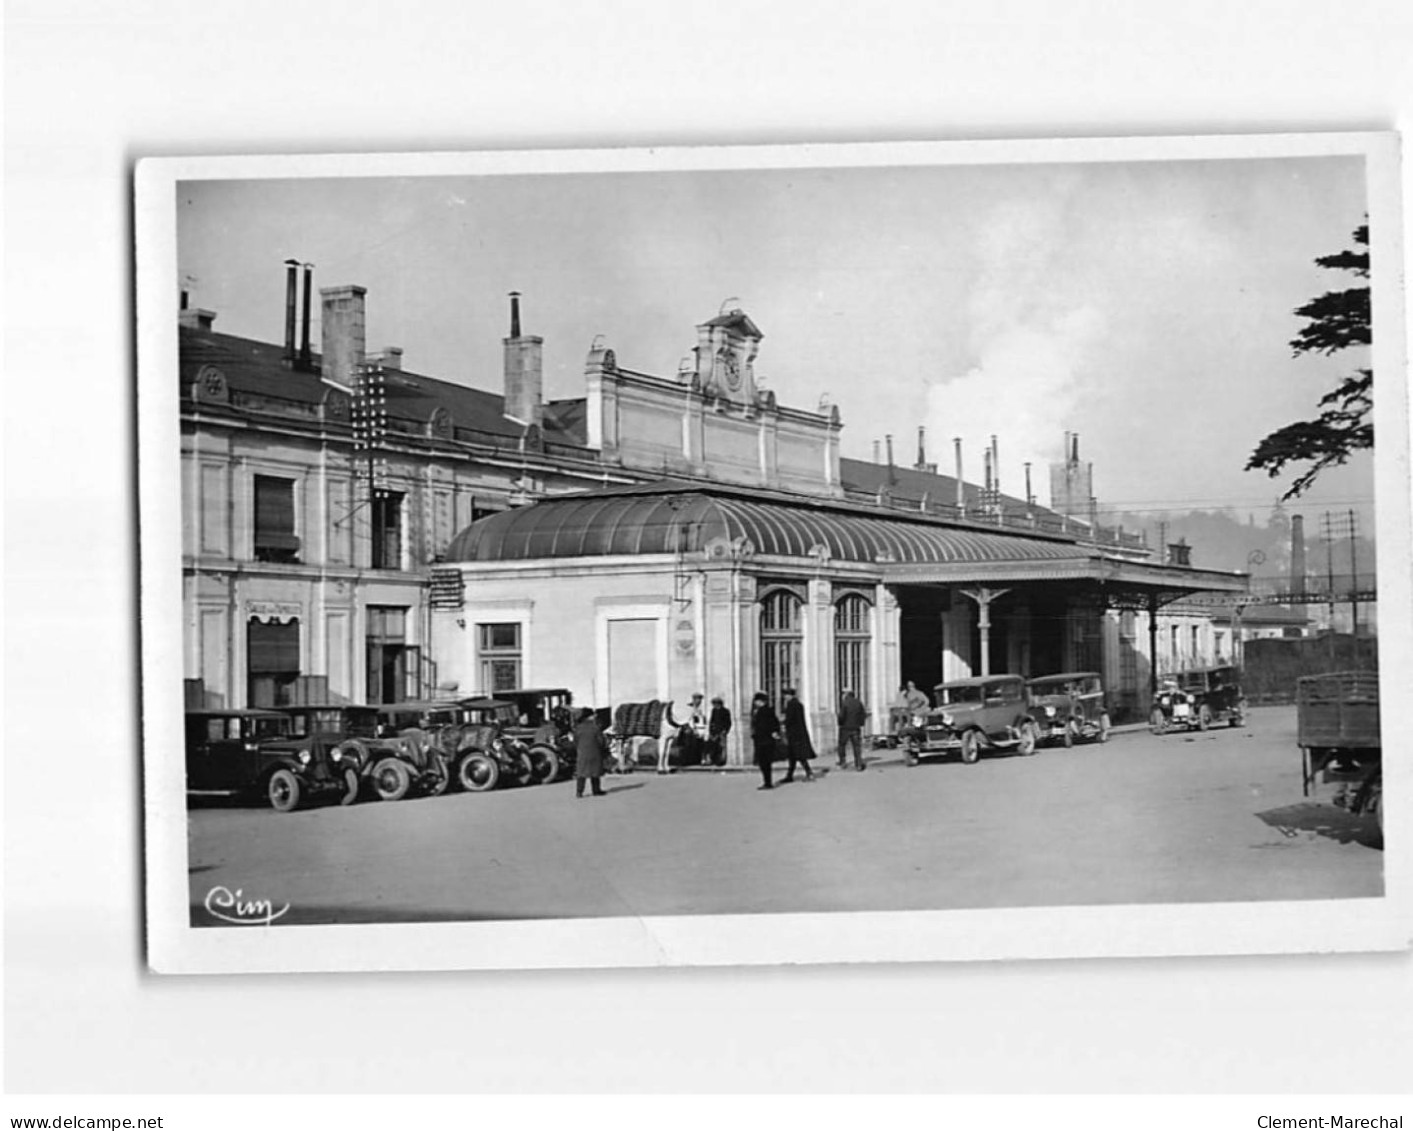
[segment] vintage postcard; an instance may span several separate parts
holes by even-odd
[[[1413,686],[1406,349],[1397,135],[1367,134],[399,155],[146,159],[136,167],[144,760],[149,964],[179,973],[810,963],[1391,950],[1413,936],[1407,758],[1381,759],[1399,689]]]

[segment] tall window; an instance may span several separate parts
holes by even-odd
[[[484,693],[491,694],[520,687],[522,666],[521,627],[519,623],[487,623],[478,625],[478,641],[480,662],[481,688]]]
[[[260,708],[292,705],[293,691],[300,674],[299,624],[297,620],[285,624],[251,620],[247,624],[247,705]]]
[[[789,590],[775,590],[761,602],[760,627],[762,687],[772,706],[779,706],[784,688],[798,687],[801,666],[801,599]]]
[[[374,492],[372,519],[372,568],[394,570],[403,569],[403,513],[404,493],[379,489]]]
[[[256,474],[254,478],[254,556],[257,561],[277,563],[295,563],[299,561],[299,539],[295,536],[294,480]]]
[[[1138,662],[1136,616],[1133,610],[1123,610],[1120,615],[1119,633],[1120,637],[1120,672],[1119,676],[1120,690],[1127,692],[1135,691],[1138,687]]]
[[[1201,665],[1202,661],[1200,641],[1200,626],[1194,624],[1191,628],[1191,658],[1193,666]]]
[[[850,688],[862,697],[866,697],[869,684],[869,654],[871,639],[870,604],[859,594],[848,594],[836,602],[834,609],[835,650],[836,662],[836,689],[840,695]]]
[[[390,703],[420,698],[420,649],[407,643],[407,608],[398,606],[370,606],[367,610],[367,700],[369,704]]]

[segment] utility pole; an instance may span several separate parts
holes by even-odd
[[[1333,561],[1333,525],[1331,512],[1327,511],[1321,516],[1327,551],[1327,574],[1329,622],[1329,654],[1333,668],[1336,657],[1335,634],[1335,587]]]
[[[1351,599],[1352,633],[1357,658],[1359,628],[1358,609],[1358,600],[1359,582],[1358,578],[1356,541],[1357,533],[1357,520],[1355,511],[1350,508],[1348,515],[1350,546],[1351,572]]]

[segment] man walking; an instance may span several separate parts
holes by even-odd
[[[842,769],[846,767],[847,748],[852,745],[855,771],[863,771],[865,766],[862,754],[862,731],[869,713],[865,705],[858,697],[852,689],[845,689],[838,713],[838,767]]]

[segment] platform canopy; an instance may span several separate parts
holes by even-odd
[[[1193,592],[1246,592],[1245,574],[1159,565],[1110,553],[1070,537],[997,530],[986,525],[851,503],[730,487],[663,481],[548,498],[479,520],[458,534],[447,549],[446,562],[523,562],[552,559],[691,553],[718,541],[746,550],[756,559],[802,559],[872,567],[882,581],[900,584],[945,584],[965,582],[1090,581],[1135,596],[1162,593],[1165,601]]]

